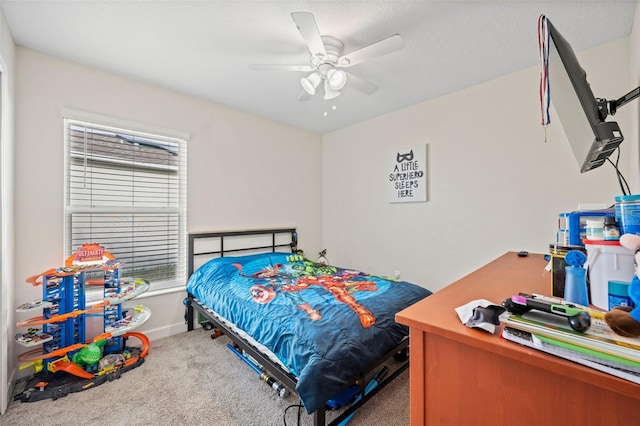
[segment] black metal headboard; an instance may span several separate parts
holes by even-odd
[[[190,233],[188,239],[188,277],[194,272],[194,260],[196,256],[221,257],[232,253],[266,251],[269,250],[273,252],[280,248],[287,248],[293,252],[297,252],[297,233],[295,228],[275,228],[271,229],[261,229],[233,231]],[[214,249],[206,248],[200,249],[196,248],[196,241],[206,241],[204,240],[214,241],[216,245]],[[245,245],[241,238],[249,236],[264,236],[264,239],[251,240],[247,240]],[[283,234],[290,234],[290,239],[283,240]],[[225,247],[225,240],[229,243],[234,242],[230,247]]]

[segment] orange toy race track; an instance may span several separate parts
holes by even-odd
[[[49,364],[49,366],[52,372],[63,371],[78,377],[90,379],[95,375],[83,369],[76,364],[70,361],[65,357]],[[149,349],[149,340],[146,335],[136,332],[131,332],[124,335],[123,338],[134,337],[138,339],[142,342],[142,348],[140,354],[137,356],[131,357],[125,360],[124,366],[134,365],[140,358],[144,358],[147,354]]]
[[[104,310],[100,309],[91,309],[87,310],[78,310],[63,314],[57,315],[47,319],[44,319],[43,316],[39,316],[27,319],[16,323],[17,327],[31,327],[39,325],[62,322],[70,318],[76,317],[83,314],[102,314]]]
[[[55,350],[45,354],[44,355],[41,348],[36,348],[18,356],[18,362],[31,362],[50,358],[61,357],[72,351],[78,350],[86,346],[92,342],[96,342],[100,340],[107,339],[114,337],[113,333],[104,333],[85,343],[80,343]],[[134,337],[140,340],[143,344],[143,348],[140,357],[144,357],[148,353],[149,347],[149,340],[147,336],[142,333],[136,332],[130,332],[123,335],[124,338],[130,337]]]
[[[131,331],[144,323],[151,316],[151,311],[143,305],[124,307],[123,303],[140,295],[150,289],[150,282],[137,278],[120,279],[121,265],[104,247],[97,243],[88,243],[80,246],[73,255],[67,258],[63,267],[50,269],[27,278],[27,283],[42,288],[42,298],[33,302],[19,305],[16,312],[27,312],[42,308],[42,314],[17,322],[17,327],[29,327],[28,333],[15,334],[17,343],[34,348],[19,355],[16,359],[25,366],[34,366],[34,376],[24,378],[24,392],[13,395],[25,403],[50,398],[55,399],[73,392],[79,392],[117,378],[122,374],[142,364],[149,351],[149,339],[143,333]],[[90,339],[86,337],[86,316],[102,315],[103,333]],[[104,285],[103,299],[94,303],[86,303],[85,285]],[[137,346],[125,346],[127,338],[135,338],[142,343]],[[93,278],[102,274],[103,278]],[[107,344],[105,350],[100,349]]]

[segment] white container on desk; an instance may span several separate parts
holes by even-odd
[[[633,277],[635,271],[634,264],[634,252],[620,245],[619,241],[589,240],[584,240],[585,246],[587,253],[587,264],[584,266],[588,268],[588,276],[590,287],[591,303],[600,309],[609,310],[608,291],[608,281],[624,281],[629,282]]]

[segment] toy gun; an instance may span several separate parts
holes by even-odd
[[[502,305],[510,312],[516,314],[523,314],[533,309],[567,318],[570,327],[579,332],[584,332],[591,326],[591,318],[588,312],[575,305],[557,303],[553,303],[548,301],[527,296],[517,295],[503,300]]]

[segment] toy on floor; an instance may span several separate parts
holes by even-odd
[[[628,337],[640,337],[640,266],[640,236],[633,234],[625,234],[620,237],[620,243],[622,246],[635,251],[635,256],[636,271],[628,288],[629,297],[635,305],[635,307],[623,306],[616,307],[605,314],[605,320],[612,330],[620,335]]]
[[[14,399],[29,402],[50,398],[56,399],[69,393],[82,391],[118,377],[123,373],[142,364],[149,348],[149,340],[144,334],[131,331],[146,321],[152,313],[145,306],[123,307],[123,302],[131,299],[148,290],[150,285],[146,280],[120,280],[120,263],[100,245],[95,243],[82,245],[65,263],[64,267],[49,270],[28,278],[27,282],[35,286],[42,286],[43,294],[42,299],[20,305],[16,312],[30,312],[42,309],[42,315],[19,321],[17,327],[28,327],[28,332],[16,334],[17,344],[34,348],[19,355],[20,369],[33,367],[35,375],[17,382]],[[86,335],[86,316],[103,316],[103,333],[87,341]],[[102,300],[95,303],[85,303],[85,285],[100,285],[104,287]],[[141,341],[142,347],[127,347],[126,342],[130,337]]]
[[[83,367],[97,364],[102,358],[103,352],[102,347],[106,344],[107,340],[105,339],[101,339],[91,343],[74,354],[72,358],[73,362],[80,367]]]

